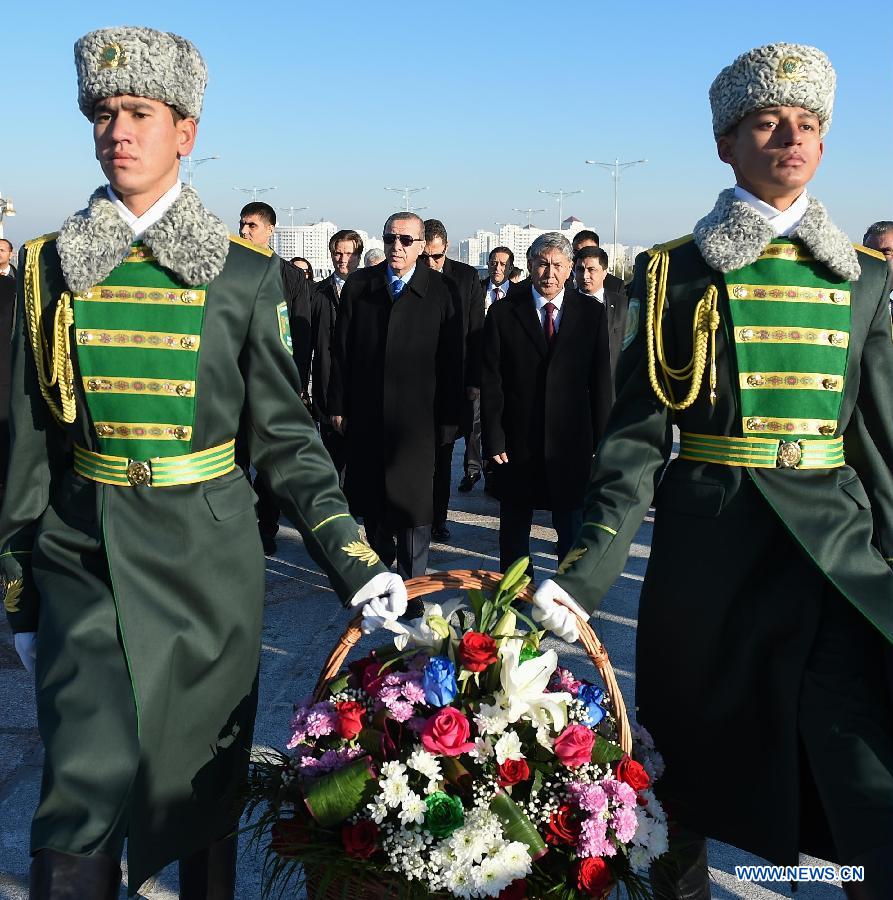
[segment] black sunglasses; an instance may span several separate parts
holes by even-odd
[[[430,259],[438,262],[443,259],[446,255],[445,251],[444,253],[434,254],[422,253],[421,256],[422,259]]]
[[[417,241],[422,241],[425,239],[410,236],[405,234],[390,233],[383,234],[383,243],[388,246],[393,245],[398,239],[402,246],[407,248]]]

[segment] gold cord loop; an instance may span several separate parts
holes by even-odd
[[[70,293],[64,291],[57,304],[54,314],[52,334],[53,344],[51,349],[42,325],[42,307],[40,295],[39,257],[42,246],[51,238],[45,237],[28,243],[24,282],[26,319],[41,392],[54,418],[61,425],[74,422],[76,415],[76,405],[74,389],[74,376],[70,347],[70,329],[74,322]],[[59,401],[54,397],[50,389],[58,385]]]
[[[686,409],[693,404],[700,390],[707,362],[708,340],[710,344],[710,403],[715,404],[717,379],[716,364],[716,332],[721,322],[718,310],[718,291],[715,285],[710,285],[696,306],[692,322],[693,354],[689,362],[681,368],[672,368],[666,360],[662,330],[669,262],[669,253],[665,250],[653,250],[647,268],[646,276],[647,292],[647,306],[645,318],[649,381],[658,399],[671,410],[679,411]],[[682,382],[690,379],[689,390],[683,400],[675,402],[672,382]]]

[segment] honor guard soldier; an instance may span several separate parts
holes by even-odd
[[[576,637],[576,615],[589,616],[619,574],[669,454],[664,438],[670,418],[681,429],[681,448],[657,488],[652,552],[641,596],[637,634],[637,701],[639,717],[666,758],[664,793],[672,819],[670,864],[651,871],[656,897],[708,898],[705,834],[782,864],[797,864],[799,851],[864,869],[864,882],[843,883],[849,898],[893,898],[893,724],[883,661],[893,637],[893,358],[888,301],[891,275],[879,254],[851,244],[805,187],[819,164],[831,119],[835,74],[827,57],[813,47],[778,43],[751,50],[722,71],[709,90],[718,155],[732,167],[737,181],[687,236],[639,256],[617,380],[617,402],[592,470],[582,532],[554,578],[537,589],[535,616],[566,640]]]
[[[12,458],[0,525],[5,608],[23,661],[36,669],[37,711],[45,758],[41,796],[32,827],[31,898],[116,898],[124,840],[128,840],[129,894],[169,862],[180,859],[180,897],[201,900],[233,898],[240,786],[247,772],[256,705],[265,570],[250,484],[234,463],[233,440],[242,419],[252,460],[344,603],[363,607],[368,629],[405,610],[405,589],[361,539],[300,394],[278,259],[233,235],[177,177],[179,158],[192,152],[206,79],[206,66],[193,44],[174,34],[123,26],[92,32],[75,44],[80,109],[92,123],[97,158],[108,180],[56,233],[29,242],[21,253],[11,401]]]

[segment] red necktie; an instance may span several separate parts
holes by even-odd
[[[555,333],[555,327],[553,315],[557,307],[550,301],[544,305],[545,316],[543,325],[546,342],[548,347],[551,347]]]

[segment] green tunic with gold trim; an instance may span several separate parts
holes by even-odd
[[[636,674],[638,717],[651,731],[668,764],[663,786],[678,802],[671,811],[689,827],[781,863],[796,863],[799,849],[834,858],[821,815],[804,816],[806,793],[797,725],[800,686],[823,612],[824,583],[832,585],[889,641],[893,641],[893,347],[889,306],[890,276],[886,264],[864,248],[839,250],[841,256],[859,265],[852,280],[831,269],[799,238],[761,241],[744,265],[711,266],[690,236],[639,256],[632,293],[630,323],[617,374],[617,401],[593,466],[582,533],[555,580],[585,607],[593,611],[625,566],[630,545],[653,498],[656,509],[652,548],[639,607]],[[672,413],[659,399],[654,384],[680,404],[693,380],[684,363],[697,356],[692,324],[703,299],[703,374],[695,364],[697,387],[692,403]],[[666,438],[670,420],[682,431],[681,453],[663,472],[670,450]],[[665,286],[653,275],[661,250]],[[656,334],[664,354],[648,353]],[[732,249],[742,231],[730,231]]]
[[[12,459],[0,526],[6,610],[13,631],[38,631],[36,680],[39,728],[47,751],[43,788],[32,830],[32,851],[48,847],[72,853],[118,852],[127,836],[131,891],[165,865],[222,837],[237,823],[239,786],[246,772],[255,715],[265,577],[264,558],[255,522],[253,489],[233,462],[232,441],[242,421],[254,466],[265,473],[279,503],[344,602],[384,567],[359,539],[330,460],[300,399],[300,380],[291,352],[278,259],[220,231],[222,224],[202,210],[214,232],[191,245],[167,220],[145,237],[169,263],[164,266],[146,243],[131,244],[114,223],[110,272],[94,284],[73,289],[55,235],[23,247],[13,367]],[[205,282],[187,281],[173,272],[181,239],[198,256],[217,243],[220,270]],[[53,384],[51,361],[60,362],[58,384]],[[34,329],[39,318],[47,349]]]

